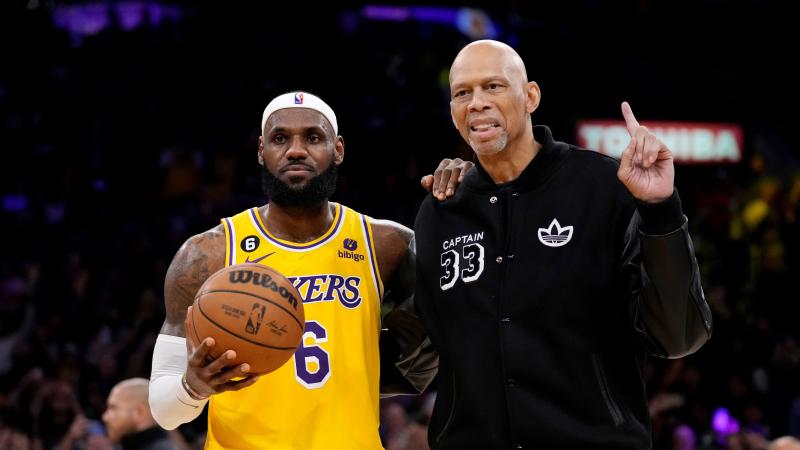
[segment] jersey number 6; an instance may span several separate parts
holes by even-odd
[[[295,372],[296,380],[302,385],[308,389],[316,389],[325,385],[331,374],[330,365],[330,354],[317,344],[328,342],[327,330],[317,321],[307,321],[305,324],[305,330],[300,345],[294,354]],[[311,339],[312,343],[308,345],[306,343],[307,339]]]

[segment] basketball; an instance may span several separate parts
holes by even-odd
[[[268,373],[282,366],[294,353],[301,341],[304,329],[304,310],[300,294],[287,278],[272,268],[257,264],[239,264],[223,268],[209,277],[200,288],[193,303],[189,324],[192,329],[186,331],[196,345],[208,337],[214,338],[216,344],[210,349],[211,356],[215,359],[228,350],[235,350],[236,356],[230,364],[249,363],[251,373]]]

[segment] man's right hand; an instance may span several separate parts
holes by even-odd
[[[454,159],[443,159],[440,163],[433,175],[426,175],[421,180],[421,185],[426,191],[431,192],[434,197],[441,201],[453,196],[457,187],[463,180],[466,173],[474,167],[474,163],[456,158]]]
[[[215,344],[214,338],[208,337],[198,344],[193,340],[194,332],[190,319],[191,305],[187,310],[185,323],[187,352],[188,358],[185,380],[191,390],[190,394],[198,394],[201,398],[227,391],[236,391],[252,385],[258,380],[259,374],[247,374],[251,367],[247,363],[231,365],[230,361],[236,357],[236,352],[228,349],[215,359],[210,353]]]

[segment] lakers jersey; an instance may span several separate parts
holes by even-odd
[[[276,371],[262,376],[254,385],[241,390],[212,396],[209,405],[206,449],[225,449],[334,450],[380,449],[379,427],[379,361],[378,346],[382,284],[378,270],[369,218],[342,205],[331,203],[336,211],[331,227],[318,239],[305,243],[295,243],[276,238],[266,228],[256,207],[222,220],[226,236],[226,266],[241,263],[260,263],[274,268],[289,278],[300,293],[303,300],[306,324],[302,342],[292,358]]]

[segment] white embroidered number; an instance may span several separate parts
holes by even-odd
[[[454,250],[448,250],[441,254],[441,265],[444,269],[444,274],[440,279],[440,286],[442,290],[447,290],[453,287],[460,276],[464,283],[473,282],[479,278],[484,268],[484,247],[478,243],[474,243],[463,246],[461,255]],[[460,267],[460,260],[462,256],[466,264],[464,269],[459,271]]]
[[[480,276],[484,267],[484,249],[480,244],[474,243],[473,244],[465,245],[462,249],[462,255],[468,266],[461,271],[461,277],[465,284],[477,280]]]
[[[459,254],[454,250],[448,250],[441,255],[441,264],[445,270],[444,276],[440,277],[440,286],[442,290],[447,290],[453,287],[457,280],[459,275]]]

